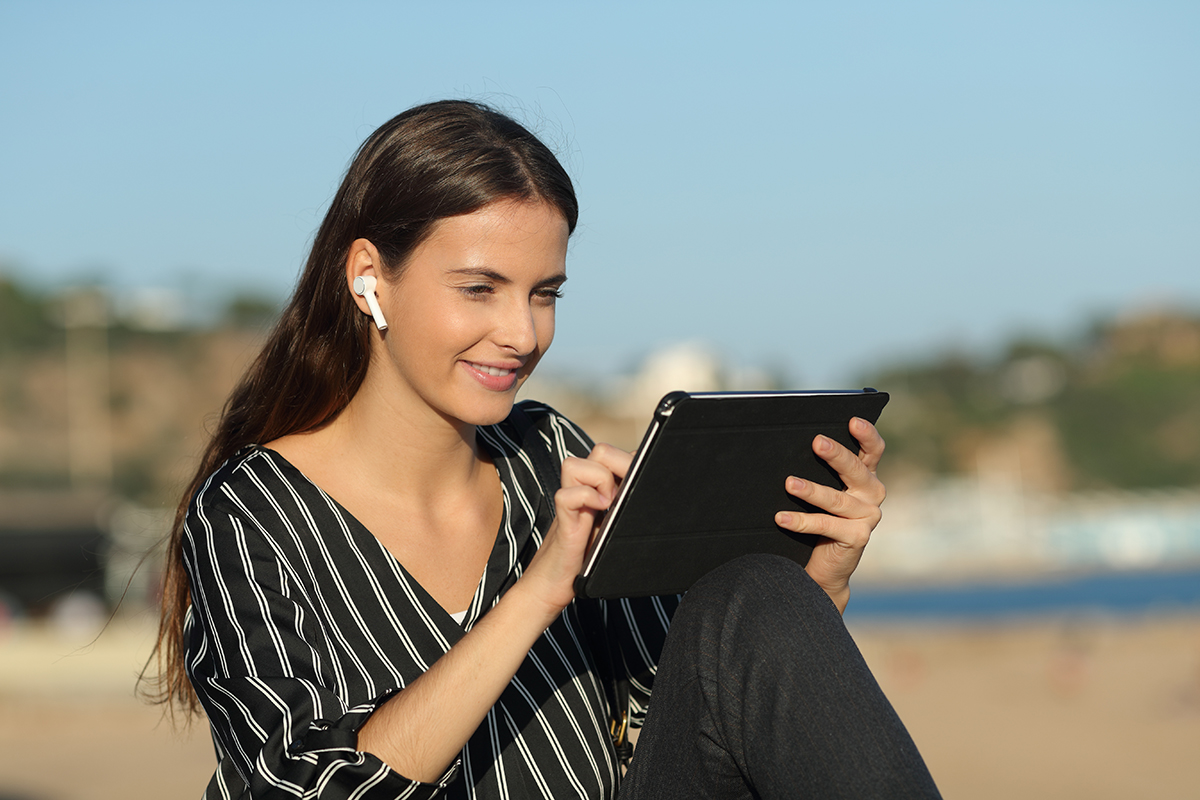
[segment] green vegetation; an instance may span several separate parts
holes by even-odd
[[[12,354],[44,350],[48,348],[61,348],[63,344],[63,334],[61,325],[55,325],[52,321],[53,314],[50,301],[26,291],[0,274],[0,357]]]
[[[1174,365],[1125,358],[1091,374],[1086,372],[1053,403],[1052,410],[1068,453],[1085,486],[1113,486],[1129,488],[1200,485],[1200,364]]]
[[[869,377],[867,383],[892,392],[896,400],[880,424],[888,440],[889,458],[912,470],[934,476],[973,471],[981,442],[1002,440],[1024,422],[1039,421],[1055,432],[1059,453],[1067,472],[1062,488],[1139,488],[1200,485],[1200,317],[1177,312],[1162,312],[1095,326],[1080,343],[1068,347],[1046,342],[1017,342],[992,363],[953,355],[895,367]]]

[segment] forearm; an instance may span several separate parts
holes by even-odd
[[[518,581],[493,609],[425,673],[378,709],[359,732],[358,749],[374,754],[399,773],[411,779],[429,782],[439,779],[501,695],[533,645],[559,612],[537,599]]]

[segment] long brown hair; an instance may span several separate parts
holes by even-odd
[[[385,260],[384,271],[396,279],[413,250],[427,238],[438,220],[476,211],[492,202],[505,199],[536,200],[550,203],[562,213],[573,233],[579,210],[570,179],[552,152],[521,124],[487,106],[467,101],[442,101],[414,107],[382,125],[360,146],[320,227],[296,290],[260,353],[229,397],[195,474],[180,501],[169,536],[157,646],[152,657],[158,667],[151,697],[191,714],[199,711],[198,700],[185,672],[184,620],[191,601],[182,555],[184,521],[191,500],[210,474],[245,445],[269,442],[285,435],[317,429],[335,419],[362,385],[369,361],[369,322],[354,303],[346,285],[345,262],[351,243],[361,237],[373,243]]]

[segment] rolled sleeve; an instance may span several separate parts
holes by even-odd
[[[254,798],[320,798],[324,800],[402,798],[435,798],[458,777],[459,761],[452,762],[436,782],[421,782],[402,776],[373,754],[357,750],[358,731],[373,712],[395,692],[390,692],[374,701],[350,708],[334,719],[312,718],[314,705],[304,699],[318,690],[298,679],[209,679],[203,702],[226,758],[236,769],[236,775]],[[221,782],[230,783],[231,777],[227,768]],[[229,792],[209,793],[210,797],[229,796]],[[332,703],[321,703],[328,710]]]

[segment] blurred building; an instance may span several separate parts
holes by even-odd
[[[1200,491],[1181,489],[1146,490],[1134,492],[1102,491],[1059,494],[1032,491],[1017,485],[962,478],[925,485],[893,488],[885,504],[884,517],[869,545],[869,553],[857,574],[862,580],[910,580],[952,582],[988,576],[1008,577],[1056,572],[1191,567],[1200,565]]]
[[[105,561],[109,546],[107,523],[111,502],[107,494],[95,491],[9,491],[0,492],[0,604],[7,615],[29,612],[45,612],[74,593],[81,592],[99,598],[105,591]]]

